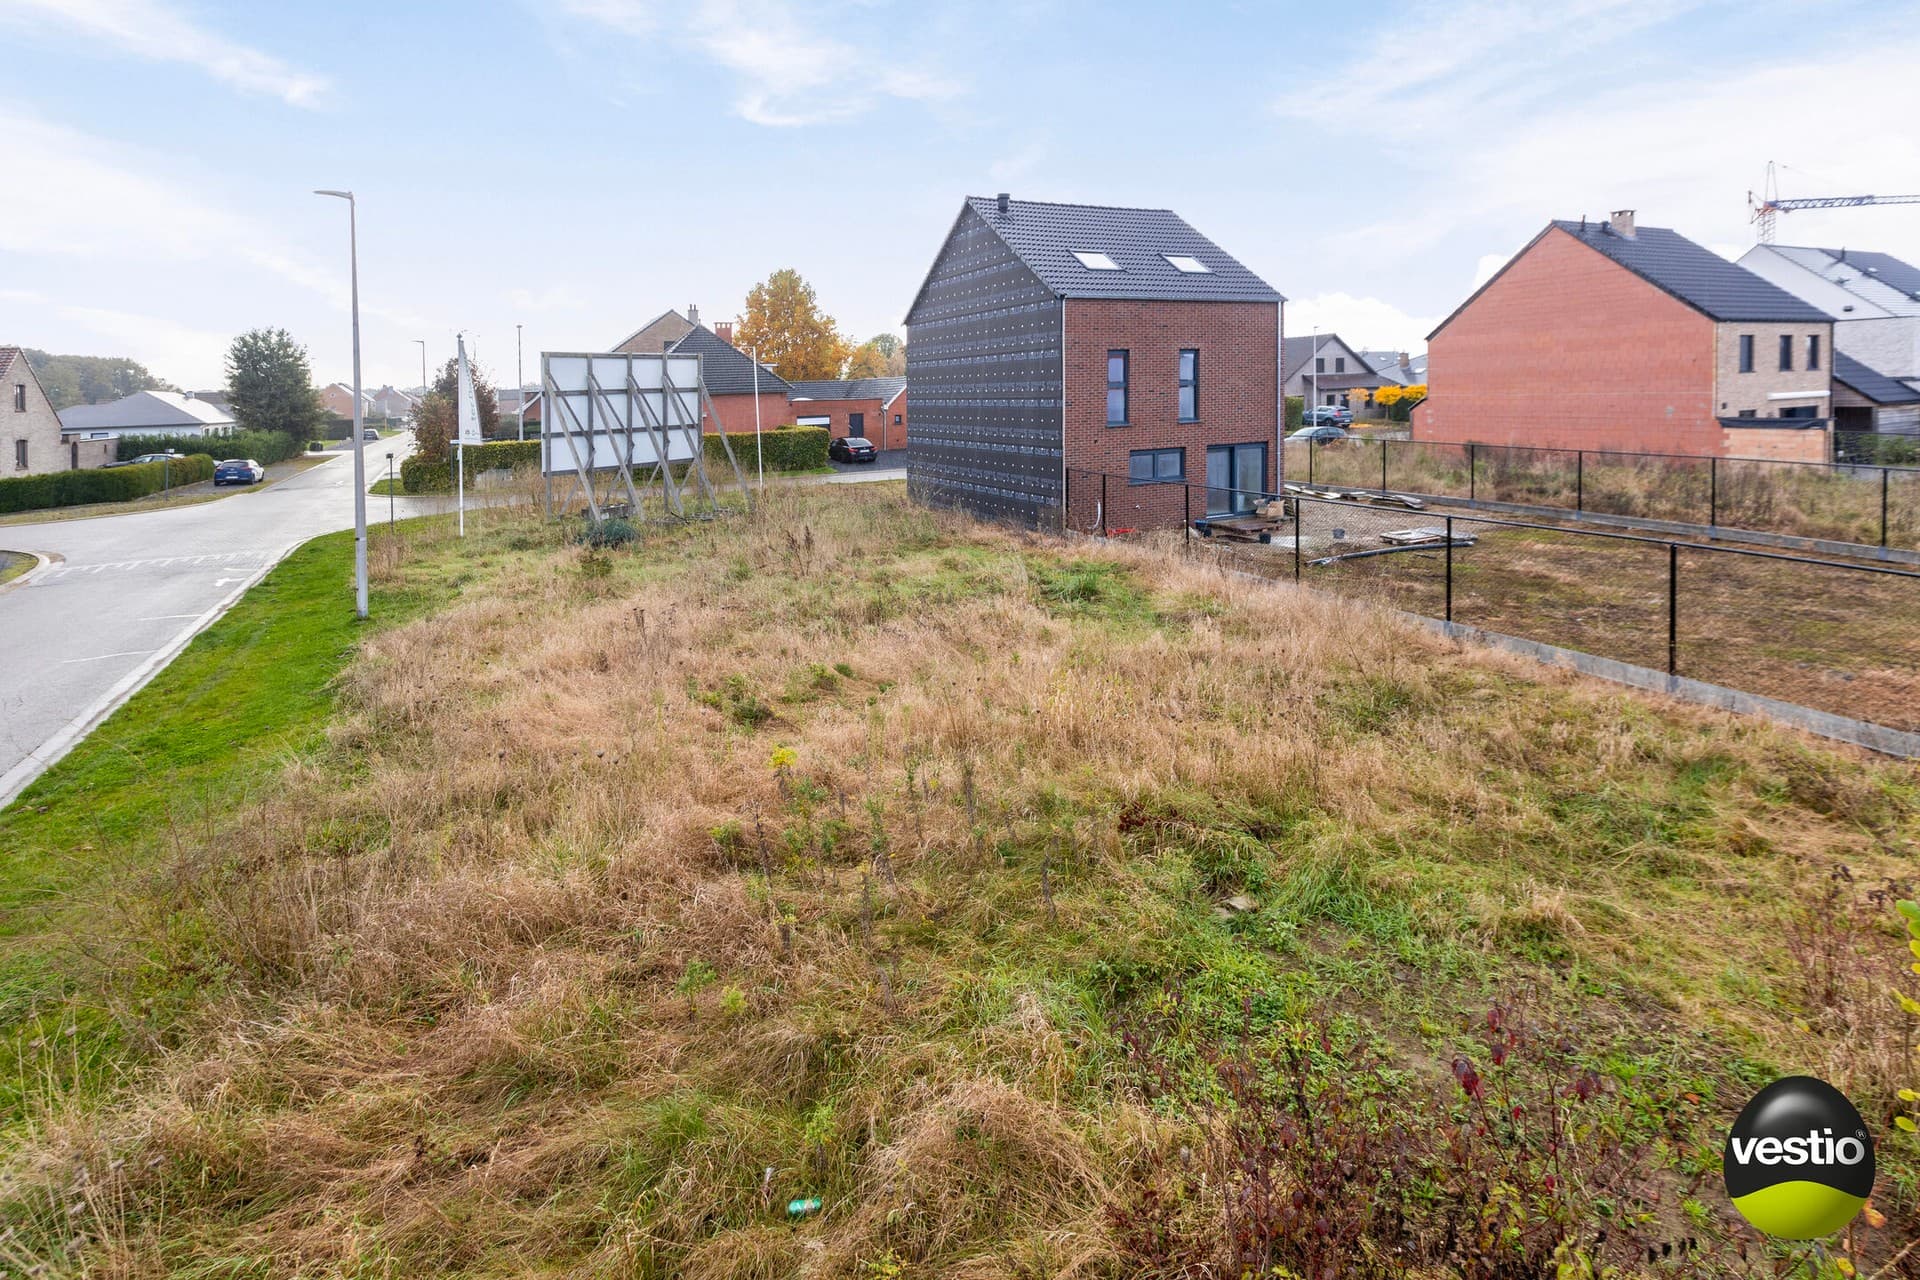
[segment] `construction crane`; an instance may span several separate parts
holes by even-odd
[[[1757,239],[1760,244],[1772,244],[1775,240],[1777,216],[1781,213],[1810,209],[1846,208],[1864,206],[1920,203],[1920,194],[1879,196],[1871,195],[1837,196],[1783,199],[1778,196],[1775,163],[1769,161],[1764,194],[1757,198],[1753,191],[1749,190],[1750,221],[1757,223]]]

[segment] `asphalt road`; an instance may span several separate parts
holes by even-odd
[[[0,593],[0,651],[26,660],[0,664],[0,804],[4,804],[178,650],[208,617],[236,597],[287,551],[313,536],[353,526],[352,456],[346,452],[270,486],[180,508],[0,528],[0,548],[38,553],[55,561]],[[410,441],[404,437],[367,446],[368,483],[384,474],[388,449],[402,455]],[[401,498],[398,505],[403,516],[444,509],[445,500]],[[368,497],[369,521],[386,518],[387,499]]]

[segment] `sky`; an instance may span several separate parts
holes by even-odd
[[[1471,0],[1328,4],[1009,0],[986,4],[867,0],[613,0],[215,3],[211,0],[0,0],[0,340],[69,354],[128,355],[188,389],[221,386],[224,348],[243,329],[282,326],[309,348],[319,382],[351,377],[347,206],[313,188],[357,193],[364,386],[418,384],[422,347],[437,366],[462,330],[498,383],[512,384],[517,325],[531,382],[542,350],[604,350],[665,309],[697,304],[707,322],[737,316],[752,285],[780,267],[797,268],[850,339],[902,331],[901,319],[966,194],[1171,208],[1287,295],[1286,331],[1336,330],[1355,347],[1420,350],[1431,328],[1553,217],[1601,217],[1620,207],[1734,257],[1754,241],[1746,200],[1776,161],[1781,195],[1920,192],[1920,11],[1907,0]],[[1920,260],[1920,205],[1785,215],[1779,242],[1852,246]]]

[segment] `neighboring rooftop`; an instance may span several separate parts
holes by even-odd
[[[907,379],[900,377],[878,377],[862,379],[797,381],[789,383],[793,399],[826,400],[878,400],[887,405],[907,388]]]
[[[59,412],[62,431],[140,428],[196,428],[233,425],[234,420],[229,413],[210,403],[174,392],[141,391],[111,402],[72,406]]]
[[[1374,375],[1380,372],[1367,358],[1365,354],[1347,344],[1334,332],[1282,338],[1281,378],[1283,382],[1289,380],[1319,351],[1325,350],[1330,344],[1339,346],[1342,350],[1352,352],[1362,367],[1357,370],[1341,371],[1349,374]]]
[[[1641,227],[1629,234],[1609,221],[1557,220],[1551,224],[1715,320],[1823,322],[1831,319],[1826,312],[1668,228]]]
[[[22,349],[16,346],[0,346],[0,379],[5,379],[10,372],[15,361],[20,359],[24,364],[24,355]]]
[[[1749,251],[1742,263],[1770,255],[1776,260],[1796,266],[1838,292],[1830,293],[1815,287],[1802,293],[1810,302],[1821,304],[1837,319],[1858,319],[1891,316],[1920,316],[1920,268],[1886,253],[1798,246],[1764,245]],[[1795,293],[1800,280],[1790,276],[1786,279],[1767,273]]]
[[[1170,210],[1129,208],[1007,200],[1003,208],[996,197],[968,197],[967,203],[1050,290],[1060,297],[1272,302],[1284,301],[1276,290]],[[1112,268],[1086,265],[1103,257],[1113,263]]]
[[[1832,352],[1832,378],[1873,403],[1883,405],[1920,403],[1920,390],[1905,382],[1881,373],[1838,349]]]
[[[673,343],[669,349],[675,353],[702,356],[702,374],[708,395],[752,395],[756,389],[754,360],[703,326],[697,326]],[[790,384],[762,365],[757,374],[757,387],[760,394],[786,394]]]

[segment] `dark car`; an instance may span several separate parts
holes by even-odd
[[[217,463],[212,482],[217,486],[227,484],[254,484],[264,479],[265,469],[256,461],[249,459],[227,459]]]
[[[875,461],[877,454],[875,447],[869,440],[858,436],[850,436],[833,439],[829,446],[829,455],[831,460],[850,463]]]
[[[1326,425],[1351,426],[1352,418],[1351,410],[1345,406],[1333,405],[1319,405],[1308,408],[1303,416],[1304,423],[1308,426]]]
[[[1330,444],[1347,439],[1349,434],[1344,427],[1331,423],[1304,427],[1286,437],[1288,442],[1306,442],[1323,445]]]

